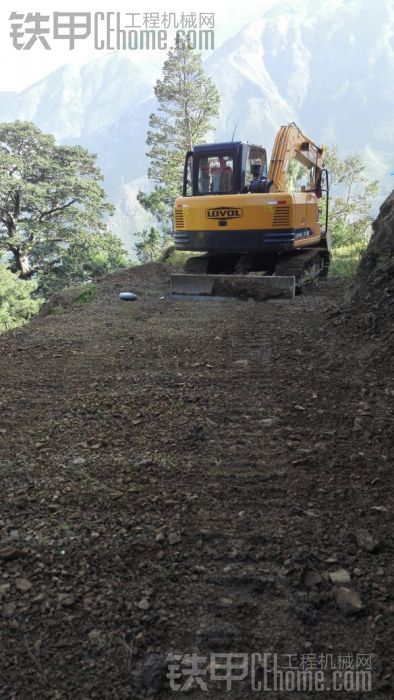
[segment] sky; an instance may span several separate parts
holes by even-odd
[[[71,63],[81,65],[102,56],[110,51],[95,49],[92,36],[75,40],[75,48],[71,50],[67,39],[54,38],[53,31],[54,13],[80,12],[90,14],[93,22],[95,13],[105,13],[105,18],[98,14],[99,40],[106,42],[105,31],[108,12],[120,13],[121,28],[134,22],[136,37],[139,33],[139,27],[143,28],[144,14],[148,15],[148,22],[154,23],[155,13],[159,13],[159,29],[163,29],[163,15],[173,13],[171,23],[175,18],[179,25],[182,12],[186,23],[194,12],[197,22],[209,22],[208,15],[213,15],[216,49],[244,26],[281,0],[256,0],[252,3],[237,3],[230,8],[228,0],[168,0],[168,4],[163,4],[162,0],[147,0],[140,2],[133,0],[117,0],[105,3],[101,0],[59,0],[55,3],[44,0],[2,0],[0,8],[0,91],[20,91],[39,80],[60,66]],[[32,22],[26,22],[28,13],[37,14],[49,17],[41,27],[50,29],[50,33],[42,36],[51,48],[46,50],[39,38],[29,49],[13,47],[13,39],[10,35],[13,24],[22,35],[14,39],[24,47],[32,37],[23,31],[32,27]],[[166,50],[138,50],[125,50],[121,52],[135,63],[150,63],[153,75],[158,73],[166,56]],[[174,37],[175,31],[172,25],[167,29],[169,42]],[[22,19],[9,19],[12,13],[23,15]],[[117,18],[113,15],[110,21],[115,24]],[[63,28],[59,30],[62,34],[68,30]],[[132,18],[125,13],[135,13]],[[85,30],[81,28],[77,31],[82,34]],[[61,22],[67,21],[63,15]]]

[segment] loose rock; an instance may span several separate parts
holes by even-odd
[[[350,615],[359,613],[363,609],[363,605],[360,597],[357,592],[347,587],[338,587],[335,591],[334,595],[336,602],[338,606],[345,615]]]
[[[20,592],[24,593],[28,591],[32,588],[32,583],[28,580],[24,578],[18,578],[15,583],[16,587]]]
[[[339,569],[337,570],[332,572],[328,572],[328,576],[330,580],[333,584],[342,584],[350,582],[351,578],[349,573],[347,570],[343,569]]]
[[[379,546],[379,541],[372,537],[367,531],[359,530],[356,533],[356,541],[358,546],[363,549],[369,552],[373,552],[377,550]]]
[[[181,540],[182,539],[180,534],[175,532],[170,532],[168,536],[168,541],[170,545],[174,545],[180,542]]]

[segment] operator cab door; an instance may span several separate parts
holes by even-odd
[[[182,193],[184,197],[193,195],[193,151],[188,151],[185,158],[184,170],[183,187],[183,193]]]

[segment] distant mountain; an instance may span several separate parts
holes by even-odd
[[[217,140],[236,138],[263,144],[270,150],[279,125],[295,120],[315,141],[338,145],[342,153],[353,151],[363,152],[371,176],[382,178],[382,196],[391,189],[394,160],[394,6],[392,0],[292,0],[277,4],[230,39],[206,61],[206,70],[214,80],[221,94],[221,116],[217,123],[215,134]],[[118,208],[112,223],[114,231],[121,235],[129,249],[133,248],[134,232],[144,224],[144,215],[135,198],[139,188],[147,186],[145,176],[147,165],[145,141],[149,114],[155,107],[150,71],[134,64],[121,53],[114,53],[80,67],[64,66],[20,93],[0,92],[0,121],[27,119],[64,142],[81,144],[98,155],[98,161],[104,173],[107,191]]]
[[[152,95],[152,87],[146,81],[141,71],[125,57],[118,53],[113,53],[91,62],[80,68],[72,65],[66,65],[51,73],[43,79],[20,93],[0,93],[0,115],[2,120],[19,118],[34,121],[43,129],[54,134],[61,141],[87,138],[96,131],[105,128],[109,128],[129,110],[139,105]]]
[[[339,0],[319,3],[314,0],[293,0],[277,5],[258,20],[249,25],[211,56],[206,67],[220,89],[222,97],[222,117],[218,131],[230,135],[237,123],[237,134],[249,140],[260,140],[270,147],[279,124],[294,120],[315,140],[326,143],[337,143],[344,152],[353,150],[364,151],[374,172],[381,175],[392,170],[394,160],[394,3],[390,0]]]

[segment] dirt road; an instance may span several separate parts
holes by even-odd
[[[391,698],[390,665],[393,647],[390,600],[390,495],[393,387],[381,347],[348,326],[338,309],[344,290],[342,283],[329,280],[311,295],[297,298],[295,304],[251,303],[176,303],[160,298],[168,292],[168,270],[154,264],[107,277],[97,288],[97,299],[83,307],[72,305],[0,337],[1,423],[0,603],[1,607],[0,696],[6,698],[101,698],[182,697],[165,676],[167,654],[196,654],[203,658],[189,694],[194,698]],[[345,655],[352,656],[351,670],[372,663],[372,691],[283,692],[272,687],[259,693],[251,688],[251,655],[267,653],[265,664],[291,665],[303,669],[325,664],[327,683],[331,683],[333,662],[343,673]],[[214,668],[214,653],[247,655],[248,677],[228,687]],[[131,289],[140,293],[137,303],[119,302],[118,292]],[[177,684],[187,683],[187,659],[182,659]],[[264,659],[256,657],[257,679],[264,677]]]

